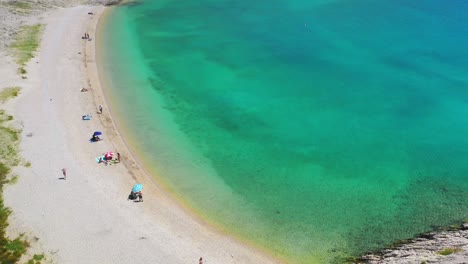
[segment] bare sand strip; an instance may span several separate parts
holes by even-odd
[[[30,238],[38,237],[37,246],[47,254],[51,254],[57,263],[198,263],[198,258],[202,255],[206,263],[273,263],[277,262],[257,251],[243,245],[230,237],[217,233],[183,210],[138,169],[114,128],[111,117],[106,111],[105,101],[99,83],[94,60],[94,32],[103,7],[80,6],[51,11],[42,19],[46,26],[38,56],[31,61],[27,68],[29,74],[21,94],[14,106],[14,115],[23,125],[22,142],[23,156],[32,163],[32,168],[20,168],[16,171],[20,176],[17,184],[10,186],[5,190],[5,203],[14,210],[10,223],[14,230],[25,231]],[[95,163],[95,158],[107,151],[120,151],[126,163],[107,166]],[[131,187],[138,181],[145,185],[145,200],[142,204],[126,200]],[[105,141],[90,144],[89,139],[94,130],[103,130]],[[67,168],[67,180],[61,180],[61,168]],[[96,114],[98,104],[104,105],[104,115]],[[80,120],[83,114],[90,114],[94,117],[89,121]],[[93,41],[82,40],[81,37],[87,31]],[[91,87],[90,91],[85,93],[78,91],[83,87]]]

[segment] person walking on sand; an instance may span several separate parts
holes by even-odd
[[[120,153],[117,152],[117,159],[120,164]]]
[[[62,170],[63,175],[63,179],[66,180],[67,174],[67,170],[68,169],[64,168]]]
[[[203,258],[201,256],[199,259],[199,264],[203,264]]]
[[[103,110],[103,109],[102,105],[98,105],[100,106],[98,107],[101,114],[102,114]]]

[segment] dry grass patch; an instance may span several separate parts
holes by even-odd
[[[20,66],[18,73],[23,75],[27,73],[25,68],[26,64],[30,59],[34,57],[37,50],[39,46],[42,32],[44,26],[41,24],[37,24],[35,25],[29,25],[21,26],[18,31],[14,38],[14,41],[11,47],[13,55],[16,59],[16,61]]]
[[[19,95],[19,91],[22,89],[19,87],[7,87],[0,91],[0,101],[1,103],[5,103],[6,101]]]
[[[5,3],[7,5],[12,8],[24,10],[30,10],[32,7],[31,3],[24,1],[18,1],[14,0],[16,1],[9,1]]]

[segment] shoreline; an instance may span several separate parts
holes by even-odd
[[[26,158],[32,162],[32,169],[21,168],[17,171],[21,176],[18,184],[8,187],[6,194],[8,205],[14,210],[12,226],[40,238],[41,245],[60,263],[92,263],[101,262],[126,263],[137,254],[142,261],[181,263],[196,262],[201,255],[207,262],[234,263],[276,263],[271,257],[237,242],[234,238],[223,235],[204,225],[174,202],[166,192],[153,183],[152,177],[147,176],[133,159],[108,110],[96,63],[95,31],[102,13],[107,8],[91,6],[80,6],[53,11],[47,16],[46,28],[38,55],[27,66],[31,68],[30,88],[41,87],[25,91],[14,114],[24,121],[24,132],[35,131],[33,139],[23,138],[22,147]],[[125,167],[119,164],[105,167],[94,163],[93,156],[107,150],[123,153]],[[132,185],[137,180],[145,185],[145,203],[134,204],[125,200]],[[100,129],[104,127],[105,141],[94,144],[80,143],[88,138],[90,131]],[[67,166],[69,175],[66,181],[58,180],[55,176],[62,166]],[[83,45],[79,38],[85,29],[94,40]],[[95,119],[87,123],[77,119],[88,110]],[[80,87],[90,84],[92,89],[87,93],[79,93]],[[85,10],[98,10],[90,21],[80,22],[90,18]],[[105,107],[102,115],[94,114],[99,103]],[[78,67],[82,71],[74,73]],[[95,122],[99,116],[99,125]],[[94,93],[90,99],[89,92]],[[53,203],[46,203],[52,199]],[[46,120],[40,121],[45,116]]]
[[[180,195],[176,193],[171,194],[168,190],[164,188],[164,184],[157,182],[159,177],[152,177],[143,164],[138,161],[138,155],[133,153],[132,149],[125,140],[118,128],[118,126],[112,116],[111,108],[107,102],[105,86],[103,83],[101,74],[97,66],[95,70],[97,77],[97,84],[100,86],[99,91],[103,99],[104,104],[109,111],[109,120],[105,120],[101,114],[101,123],[111,122],[105,125],[107,132],[115,133],[111,141],[115,149],[123,149],[129,158],[128,163],[124,163],[129,172],[135,180],[140,179],[149,181],[146,186],[151,185],[157,189],[155,191],[162,192],[162,196],[175,206],[182,210],[192,218],[192,219],[210,230],[214,230],[218,235],[227,236],[234,239],[235,243],[239,243],[252,249],[265,257],[272,263],[281,260],[281,258],[270,258],[271,254],[264,254],[269,251],[261,248],[247,240],[243,239],[228,231],[224,231],[223,225],[211,222],[204,218],[186,203]],[[442,255],[436,250],[431,248],[432,254],[423,251],[418,253],[419,246],[425,242],[433,240],[437,242],[437,248],[442,251],[445,246],[454,246],[458,247],[458,236],[466,239],[467,229],[466,224],[463,224],[463,229],[454,232],[456,235],[448,234],[452,237],[445,237],[449,231],[435,231],[408,239],[407,243],[397,246],[397,249],[384,248],[379,251],[381,255],[374,254],[365,255],[357,260],[362,261],[368,261],[368,263],[379,263],[384,261],[404,263],[409,260],[413,260],[416,264],[422,259],[436,259],[442,263],[452,263],[452,261],[461,261],[466,254],[466,244],[463,248],[464,255],[455,254],[447,257]],[[94,50],[90,52],[95,52],[94,60],[91,59],[86,61],[99,61],[96,57],[98,52],[97,43],[95,41]],[[411,251],[411,256],[405,256],[405,250]],[[103,15],[106,16],[112,7],[108,7]],[[92,76],[91,70],[88,66],[88,76]],[[422,240],[427,234],[433,237]],[[99,104],[96,99],[100,99],[99,96],[95,98],[95,105]],[[158,185],[163,185],[160,189]],[[384,255],[385,251],[388,255]],[[155,192],[150,193],[155,195]],[[101,15],[101,19],[104,19]],[[282,261],[286,263],[284,259]],[[106,134],[111,135],[111,133]]]
[[[382,264],[404,264],[411,263],[418,264],[427,262],[448,264],[459,263],[465,263],[468,258],[468,223],[463,223],[459,225],[455,225],[426,233],[421,234],[413,238],[399,241],[397,241],[392,245],[385,248],[369,252],[362,256],[356,259],[350,260],[350,262],[357,263]]]
[[[120,139],[123,147],[127,147],[115,124],[105,134],[106,139],[98,145],[83,144],[89,137],[89,132],[104,126],[96,125],[108,121],[113,122],[112,115],[95,115],[96,106],[103,103],[108,108],[97,71],[98,86],[93,86],[92,94],[101,92],[104,97],[90,98],[89,94],[79,93],[78,89],[82,86],[95,62],[92,57],[84,59],[76,54],[78,51],[87,56],[94,52],[95,41],[80,43],[79,48],[75,43],[82,31],[92,25],[88,20],[69,31],[72,36],[48,34],[47,37],[64,36],[60,43],[73,39],[74,47],[65,51],[57,49],[58,55],[45,54],[44,59],[39,53],[28,65],[28,80],[22,80],[15,72],[17,64],[3,65],[4,74],[12,74],[14,81],[24,87],[19,98],[8,103],[7,111],[14,114],[16,123],[24,128],[21,137],[25,155],[32,164],[32,168],[18,168],[14,173],[19,175],[19,183],[5,187],[7,204],[14,211],[9,228],[14,232],[27,234],[32,239],[32,247],[39,253],[46,252],[64,263],[96,263],[127,263],[134,255],[142,252],[144,263],[151,259],[156,262],[195,263],[200,255],[209,263],[273,263],[268,256],[257,256],[257,251],[245,247],[245,243],[238,244],[238,239],[218,234],[216,227],[212,228],[182,205],[166,191],[155,183],[153,177],[145,173],[132,176],[131,169],[118,165],[107,167],[94,164],[93,158],[102,150],[121,150],[115,141]],[[136,204],[121,201],[136,180],[149,180],[145,186],[145,204]],[[66,84],[67,78],[48,81],[47,76],[57,71],[59,75],[72,72],[68,71],[61,72],[60,67],[69,67],[73,63],[73,69],[81,68],[80,79],[73,75]],[[66,162],[73,165],[67,182],[57,180],[61,166]],[[60,23],[64,17],[57,14],[68,11],[54,9],[46,14],[56,18],[48,18],[48,25]],[[87,111],[93,112],[93,122],[86,123],[77,119]],[[79,213],[109,216],[116,216],[116,220],[89,216],[84,217]],[[149,234],[162,235],[161,242],[147,241],[154,239]],[[186,252],[180,253],[179,248],[164,247],[165,238],[168,245],[181,248],[187,246]],[[49,62],[62,57],[66,60],[55,65]],[[117,228],[128,228],[138,231],[137,235]],[[222,243],[216,243],[217,239],[227,239],[227,247]],[[83,6],[90,9],[101,8],[105,12],[110,9],[93,6]],[[54,153],[64,150],[73,153],[58,155]],[[49,98],[59,102],[58,106],[51,105]],[[44,61],[49,63],[48,71],[42,67]],[[63,84],[66,89],[62,93],[58,87]],[[147,204],[151,202],[150,196],[159,204]],[[161,258],[154,258],[152,254],[162,254]],[[79,258],[91,254],[94,258]],[[185,221],[177,226],[170,223]],[[131,243],[141,246],[143,250],[136,248]],[[391,257],[392,262],[402,256]],[[33,131],[33,137],[24,136]],[[203,251],[203,245],[212,251]],[[129,162],[129,166],[142,166]],[[66,100],[60,103],[61,94]],[[148,188],[153,188],[154,194],[149,192]],[[64,232],[64,228],[70,229],[70,233]],[[76,16],[67,22],[76,21]],[[57,202],[57,207],[48,205]],[[189,227],[195,220],[196,226]],[[236,252],[242,252],[239,259]],[[116,241],[121,238],[123,245]],[[160,214],[162,210],[164,216],[154,216]],[[153,228],[152,224],[162,224]],[[139,216],[129,215],[128,211]],[[153,246],[163,245],[162,249]],[[114,232],[123,232],[119,236]],[[40,113],[47,113],[46,118]],[[66,140],[60,141],[62,135]],[[117,252],[122,249],[128,252]],[[115,250],[108,249],[115,246]]]
[[[90,84],[94,87],[100,87],[97,90],[99,94],[95,94],[94,98],[94,102],[97,107],[100,99],[103,103],[104,109],[108,109],[108,113],[109,119],[100,114],[100,120],[104,127],[107,134],[111,136],[110,140],[117,152],[124,153],[126,158],[123,159],[123,163],[132,177],[136,181],[144,181],[147,186],[151,185],[152,189],[151,194],[154,194],[158,192],[163,194],[157,198],[164,197],[170,203],[177,207],[199,224],[219,235],[229,237],[241,245],[245,246],[269,259],[271,263],[286,263],[285,259],[280,256],[275,256],[275,252],[261,246],[251,241],[244,238],[235,232],[228,230],[221,224],[205,217],[188,203],[180,194],[170,189],[167,184],[157,171],[150,172],[143,161],[139,161],[139,155],[137,149],[128,142],[123,134],[119,129],[119,125],[112,113],[112,105],[109,101],[107,93],[111,91],[105,86],[110,85],[103,78],[104,71],[103,67],[98,67],[97,62],[104,60],[99,54],[99,50],[103,48],[99,43],[103,41],[96,38],[95,46],[87,46],[86,58],[88,73],[88,78],[91,76]],[[94,31],[99,32],[103,30],[105,20],[113,8],[118,8],[118,6],[106,7],[99,20]]]

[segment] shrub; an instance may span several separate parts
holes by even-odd
[[[446,256],[447,255],[449,255],[455,253],[461,252],[463,250],[459,247],[455,247],[451,248],[445,248],[442,250],[437,252],[438,254]]]

